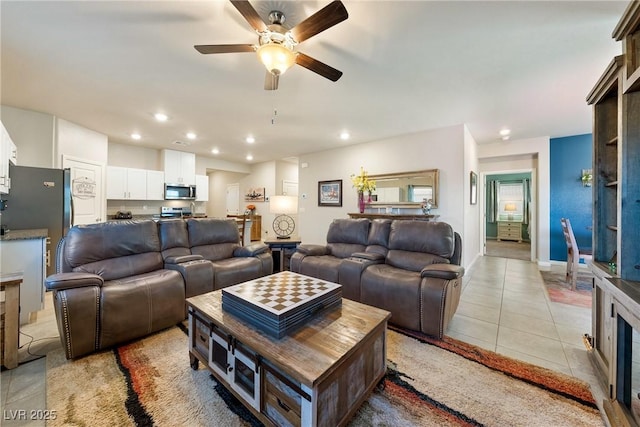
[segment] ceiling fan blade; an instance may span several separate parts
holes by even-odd
[[[342,76],[342,72],[319,61],[300,52],[298,52],[296,58],[296,64],[300,65],[305,68],[318,74],[330,80],[335,82]]]
[[[255,52],[254,46],[249,44],[228,44],[224,45],[195,45],[194,48],[199,52],[203,54],[233,53],[244,52]]]
[[[291,29],[291,33],[294,39],[299,43],[335,25],[347,19],[348,17],[348,12],[343,4],[340,0],[336,0],[324,7],[324,8],[312,15]]]
[[[259,32],[267,30],[267,26],[257,12],[249,2],[245,0],[230,0],[233,5],[240,13],[251,26],[254,29]]]
[[[278,90],[279,76],[275,75],[268,71],[267,71],[265,76],[264,89],[267,90]]]

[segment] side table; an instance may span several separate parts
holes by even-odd
[[[23,276],[20,272],[13,274],[6,274],[0,275],[0,291],[4,291],[4,301],[0,304],[1,322],[1,326],[0,330],[1,334],[1,346],[2,364],[8,369],[12,369],[18,366],[19,309],[20,301],[20,285],[23,280]]]
[[[272,253],[273,263],[273,273],[289,270],[290,260],[291,257],[302,240],[298,237],[291,237],[287,239],[270,239],[264,240],[264,243],[268,245]]]

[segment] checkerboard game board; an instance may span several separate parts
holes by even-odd
[[[234,295],[275,313],[279,314],[313,298],[321,296],[340,287],[341,285],[286,271],[281,273],[268,276],[223,289],[223,293]]]
[[[222,297],[223,309],[264,330],[276,336],[280,337],[319,312],[340,305],[342,296],[341,285],[286,271],[222,289]]]

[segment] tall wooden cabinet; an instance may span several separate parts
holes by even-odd
[[[594,274],[592,300],[592,335],[588,338],[591,346],[590,355],[602,384],[608,395],[603,405],[611,425],[637,425],[638,416],[633,409],[639,402],[631,402],[638,397],[630,393],[632,380],[631,367],[640,356],[640,349],[631,350],[632,325],[640,325],[640,29],[640,3],[632,1],[613,32],[613,38],[623,42],[623,54],[614,58],[587,97],[587,103],[593,106],[593,261],[590,266]]]

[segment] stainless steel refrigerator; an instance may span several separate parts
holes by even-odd
[[[55,273],[55,254],[58,243],[67,232],[72,224],[72,207],[69,169],[56,169],[20,166],[10,165],[9,175],[11,179],[11,187],[8,194],[0,196],[5,206],[1,214],[0,220],[3,226],[10,230],[47,228],[50,239],[48,249],[50,253],[47,269],[47,275]]]

